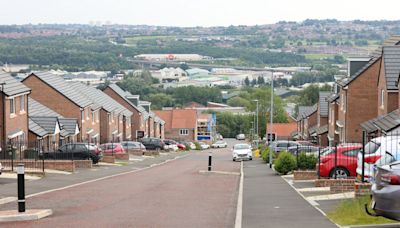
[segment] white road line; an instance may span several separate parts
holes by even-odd
[[[0,199],[0,205],[3,204],[4,204],[18,200],[17,199],[17,197],[8,197]]]
[[[241,161],[240,179],[239,190],[238,196],[237,207],[235,223],[235,228],[241,228],[242,226],[242,215],[243,197],[243,184],[244,178],[243,165],[243,161]]]
[[[145,167],[145,168],[129,171],[121,173],[103,177],[87,181],[59,188],[48,190],[42,192],[36,193],[26,196],[26,198],[30,198],[36,196],[42,195],[44,194],[67,189],[95,182],[111,178],[128,174],[146,170],[152,168],[150,167]],[[175,160],[189,156],[191,154],[186,154],[188,155],[178,156],[170,161]],[[165,161],[163,162],[155,165],[152,167],[159,166],[163,165],[169,162]]]

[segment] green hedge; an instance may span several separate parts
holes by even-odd
[[[317,160],[317,158],[313,155],[308,155],[304,152],[302,152],[298,155],[297,162],[297,169],[302,170],[314,170],[316,166]]]
[[[280,174],[286,175],[288,173],[296,169],[297,165],[295,156],[288,152],[280,152],[278,157],[275,161],[274,165],[275,170]]]
[[[265,147],[263,151],[262,149],[261,155],[263,160],[267,163],[269,163],[269,149],[267,146],[266,149]],[[276,154],[274,151],[272,154],[273,162],[276,158]]]

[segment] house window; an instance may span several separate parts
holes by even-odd
[[[114,122],[114,113],[112,111],[111,116],[111,121]]]
[[[25,96],[23,96],[25,95],[21,96],[20,101],[20,111],[24,111],[25,109]]]
[[[381,103],[380,101],[381,104],[382,109],[384,106],[384,98],[385,92],[382,88],[381,93]]]
[[[180,135],[188,135],[189,134],[189,130],[187,129],[180,129]]]
[[[123,119],[121,115],[120,114],[119,119],[120,123],[124,122],[123,121]]]
[[[15,103],[13,102],[15,102],[14,98],[11,98],[10,101],[10,113],[13,114],[15,113]]]

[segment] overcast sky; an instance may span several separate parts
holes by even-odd
[[[87,24],[94,21],[107,22],[115,24],[138,24],[180,26],[215,26],[268,24],[283,20],[290,21],[301,21],[308,18],[317,19],[326,19],[351,20],[355,19],[368,20],[395,20],[400,19],[398,12],[400,4],[397,0],[381,0],[377,2],[369,0],[249,0],[0,0],[0,24],[55,23],[78,23]]]

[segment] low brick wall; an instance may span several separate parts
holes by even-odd
[[[371,188],[372,184],[370,183],[365,183],[355,182],[354,185],[355,197],[361,197],[372,194],[371,193]]]
[[[115,163],[115,156],[104,155],[102,159],[103,162],[110,163]]]
[[[75,168],[92,168],[93,166],[93,162],[90,160],[74,160],[75,166]]]
[[[335,193],[350,192],[354,191],[354,187],[355,179],[337,179],[335,180],[331,180],[330,191],[330,193]]]
[[[115,159],[122,160],[129,160],[129,154],[127,153],[116,153],[115,155],[114,153]]]
[[[294,171],[294,180],[313,180],[317,179],[317,172],[312,170],[296,170],[298,171]]]
[[[46,160],[45,159],[44,164],[45,169],[50,169],[64,171],[70,172],[74,172],[76,167],[75,166],[75,161],[69,160]],[[27,169],[31,168],[36,169],[43,169],[43,165],[42,167],[43,161],[41,160],[15,160],[14,162],[14,166],[15,166],[20,163],[23,163]],[[6,166],[11,167],[11,161],[9,160],[0,160],[3,166],[8,167]]]

